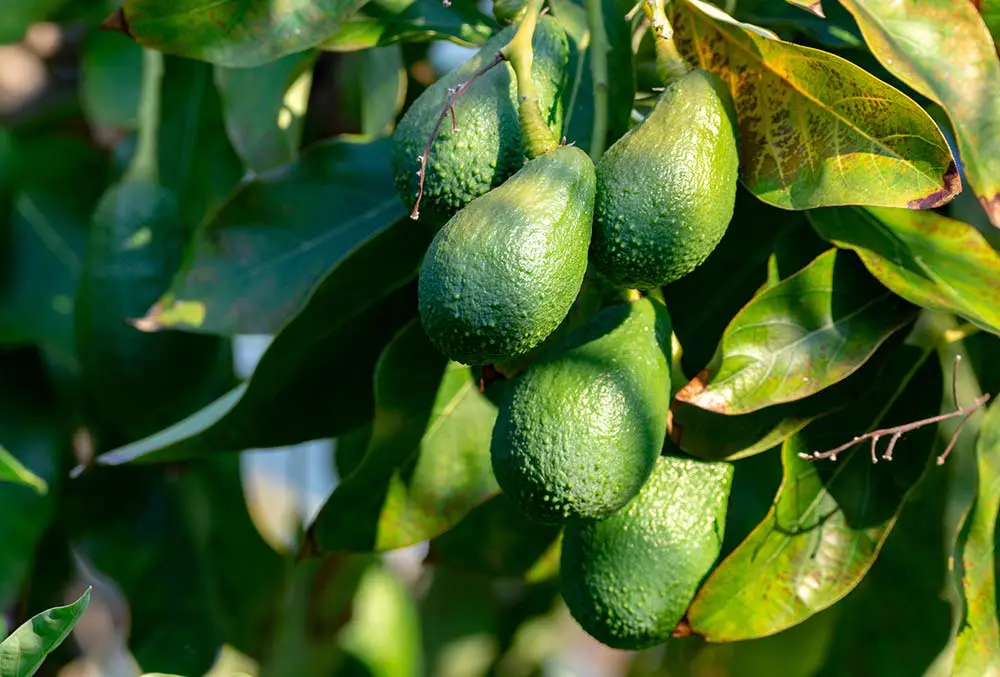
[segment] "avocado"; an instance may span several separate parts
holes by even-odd
[[[472,201],[437,232],[425,255],[419,275],[418,290],[419,313],[425,331],[435,346],[452,360],[471,365],[510,361],[527,353],[546,338],[566,316],[580,290],[587,265],[595,184],[594,166],[588,155],[576,147],[563,146],[532,160],[498,188]]]
[[[597,167],[598,183],[591,257],[597,269],[615,283],[624,286],[646,289],[669,283],[691,272],[709,256],[725,233],[734,211],[739,159],[735,123],[729,96],[716,76],[696,68],[668,85],[648,117],[624,135],[601,158]]]
[[[649,476],[664,443],[670,396],[670,360],[671,322],[665,307],[647,298],[607,307],[567,337],[566,345],[530,366],[514,383],[500,408],[491,443],[492,464],[499,486],[530,518],[543,523],[562,523],[576,519],[601,519],[623,507],[637,494]]]
[[[637,496],[623,509],[604,520],[572,523],[565,528],[561,557],[561,591],[571,613],[584,630],[600,642],[617,649],[640,650],[666,641],[686,612],[704,577],[712,568],[721,550],[733,467],[723,462],[706,462],[680,456],[660,456],[652,475]]]
[[[517,87],[512,67],[505,61],[478,78],[456,100],[453,107],[454,116],[445,120],[427,158],[426,175],[419,215],[432,223],[442,223],[467,204],[500,184],[523,166],[525,159],[518,113]],[[413,103],[401,119],[393,135],[392,162],[396,185],[403,202],[412,210],[418,194],[420,161],[452,89],[463,85],[479,70],[490,63],[515,34],[516,26],[510,26],[491,37],[474,56],[427,88]],[[532,41],[534,53],[532,72],[542,113],[553,135],[560,139],[563,119],[562,101],[568,65],[569,49],[566,34],[551,17],[543,16],[538,22]]]

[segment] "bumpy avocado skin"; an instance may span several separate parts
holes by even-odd
[[[502,403],[492,437],[491,452],[494,473],[502,490],[531,518],[542,523],[563,523],[576,519],[604,519],[627,504],[639,491],[650,474],[664,443],[670,396],[669,354],[671,329],[669,316],[664,306],[647,298],[607,307],[569,336],[563,349],[540,359],[518,378]]]
[[[696,68],[668,86],[647,118],[619,139],[598,162],[598,186],[591,256],[597,269],[618,285],[645,289],[669,283],[691,272],[707,258],[725,234],[733,214],[738,174],[738,146],[731,105],[723,85],[711,74]]]
[[[531,160],[504,184],[466,206],[439,230],[424,257],[418,281],[418,306],[423,327],[435,346],[452,360],[471,365],[511,361],[527,353],[546,338],[567,315],[581,287],[586,267],[592,220],[595,185],[594,164],[580,148],[564,146]]]
[[[523,166],[525,160],[519,123],[516,81],[509,63],[502,63],[475,81],[454,103],[454,116],[458,129],[454,131],[451,118],[445,120],[428,158],[423,198],[420,204],[420,219],[442,223],[467,204],[500,184]],[[473,57],[434,83],[417,98],[400,121],[393,135],[392,161],[397,190],[407,207],[412,209],[418,193],[420,158],[449,96],[449,89],[462,85],[477,71],[489,63],[514,34],[515,26],[509,26],[489,39]],[[563,119],[562,97],[568,67],[569,49],[566,34],[550,17],[541,17],[532,40],[534,52],[532,75],[540,97],[540,107],[554,136],[560,139]]]
[[[612,648],[638,650],[665,642],[685,613],[703,579],[715,563],[722,544],[733,466],[719,462],[705,462],[678,456],[660,456],[653,473],[638,495],[623,509],[605,520],[570,524],[565,528],[561,557],[561,592],[574,619],[593,637]]]

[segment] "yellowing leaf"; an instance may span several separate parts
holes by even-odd
[[[733,21],[717,9],[696,0],[676,0],[670,13],[678,48],[689,61],[719,75],[732,93],[740,129],[741,180],[758,198],[781,208],[794,209],[853,204],[917,208],[931,208],[945,203],[961,190],[957,170],[946,141],[929,115],[904,94],[842,58],[826,52],[778,40],[753,27]]]

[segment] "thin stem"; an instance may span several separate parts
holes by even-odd
[[[558,143],[550,131],[541,112],[540,99],[532,77],[533,54],[532,40],[539,16],[542,10],[543,0],[529,0],[527,9],[515,34],[508,44],[501,49],[501,54],[510,62],[515,74],[519,100],[519,119],[525,152],[529,159],[537,157],[554,149]]]
[[[644,10],[650,22],[653,32],[656,57],[657,75],[664,83],[668,84],[681,77],[691,69],[677,50],[672,28],[666,14],[664,0],[645,0]]]
[[[147,181],[155,184],[158,179],[157,141],[160,115],[160,92],[163,70],[163,57],[160,52],[150,49],[143,49],[143,58],[142,85],[139,109],[139,131],[137,149],[126,173],[126,181]]]
[[[505,57],[502,53],[498,53],[494,60],[476,72],[465,82],[459,86],[449,90],[449,95],[441,112],[436,122],[431,135],[423,149],[418,159],[421,167],[418,171],[419,183],[416,200],[410,218],[416,221],[419,217],[419,208],[423,196],[427,162],[433,145],[439,135],[443,122],[450,115],[453,123],[452,127],[453,131],[458,131],[458,123],[454,110],[455,101],[479,78],[504,61]]]
[[[590,148],[590,157],[596,162],[604,152],[608,127],[608,108],[609,88],[608,61],[609,43],[602,8],[602,0],[584,0],[585,7],[591,41],[591,66],[593,83],[594,115]]]

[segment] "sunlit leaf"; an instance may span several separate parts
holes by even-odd
[[[153,462],[218,452],[285,445],[342,434],[367,422],[373,413],[372,371],[384,344],[416,311],[413,286],[403,286],[414,278],[432,233],[410,222],[400,222],[372,239],[339,264],[321,281],[304,309],[278,333],[247,383],[243,384],[190,417],[154,435],[100,456],[97,462],[114,465],[135,460]]]
[[[891,73],[923,95],[942,104],[954,125],[966,177],[995,225],[1000,227],[1000,64],[994,43],[973,2],[948,0],[839,0],[855,17],[872,52]]]
[[[946,142],[928,114],[902,93],[837,55],[778,40],[757,28],[736,22],[711,5],[694,0],[672,2],[671,17],[679,50],[694,63],[721,76],[733,95],[740,128],[741,180],[760,199],[786,209],[856,204],[917,208],[929,208],[948,202],[960,189],[957,170]]]
[[[0,673],[6,677],[29,677],[37,672],[48,655],[65,640],[88,607],[90,600],[91,588],[88,587],[78,600],[69,605],[50,609],[38,614],[18,628],[0,643]]]
[[[380,359],[375,372],[376,411],[368,449],[357,468],[339,484],[310,527],[309,540],[315,552],[342,550],[388,550],[404,547],[436,536],[462,519],[469,511],[498,490],[491,470],[489,448],[496,407],[482,392],[471,368],[448,361],[432,345],[415,319],[392,340]]]
[[[1000,334],[1000,254],[992,248],[979,231],[965,223],[944,217],[934,212],[896,209],[844,207],[809,211],[809,218],[818,233],[836,246],[855,250],[870,272],[892,291],[911,302],[924,307],[955,313],[994,333]]]
[[[816,15],[820,17],[824,17],[824,12],[820,0],[785,0],[789,3]]]
[[[217,66],[214,72],[214,80],[222,100],[225,123],[230,140],[246,166],[257,173],[293,160],[298,153],[306,102],[309,96],[310,72],[317,55],[315,51],[304,51],[255,68],[228,68]],[[291,107],[285,102],[289,93],[298,98]]]
[[[8,482],[30,487],[43,496],[47,491],[47,483],[42,479],[23,466],[17,458],[0,445],[0,482]]]
[[[723,414],[744,414],[777,404],[801,399],[843,380],[865,363],[881,343],[915,316],[914,308],[879,285],[853,256],[830,249],[796,274],[757,295],[729,323],[710,365],[675,395],[680,401]]]
[[[933,426],[907,434],[895,445],[893,462],[872,463],[867,442],[844,452],[838,462],[804,460],[798,454],[825,450],[874,428],[905,423],[937,413],[941,390],[940,373],[934,361],[927,359],[933,348],[908,345],[896,351],[873,388],[846,410],[824,418],[783,443],[784,477],[775,504],[757,529],[710,574],[687,614],[693,629],[711,641],[735,641],[773,634],[798,623],[836,602],[855,587],[871,566],[900,512],[928,466],[935,436]]]
[[[123,9],[125,29],[139,43],[162,52],[206,61],[228,67],[249,67],[261,65],[290,54],[316,46],[333,34],[351,14],[365,4],[365,0],[327,0],[275,3],[268,0],[231,0],[221,3],[216,0],[126,0]]]
[[[975,677],[1000,673],[1000,628],[997,617],[996,582],[994,576],[994,538],[998,512],[1000,508],[1000,405],[995,401],[988,411],[981,425],[976,451],[978,466],[978,488],[977,497],[968,519],[962,551],[963,582],[966,604],[966,615],[963,627],[958,637],[952,675]]]
[[[334,33],[321,44],[322,49],[332,51],[352,51],[404,41],[413,42],[447,39],[458,44],[472,46],[484,42],[492,33],[496,26],[493,19],[482,13],[476,4],[470,0],[453,0],[447,8],[438,0],[404,0],[400,2],[368,2],[360,11],[353,15]]]
[[[311,290],[327,272],[376,244],[373,239],[386,233],[406,212],[393,187],[387,140],[371,143],[331,140],[315,146],[292,163],[265,173],[246,183],[203,229],[185,266],[167,294],[151,310],[142,323],[147,327],[176,327],[216,333],[274,333],[303,306]],[[390,262],[367,254],[373,266],[388,267]],[[404,226],[420,234],[424,227],[408,223]],[[410,253],[395,255],[412,263]]]

